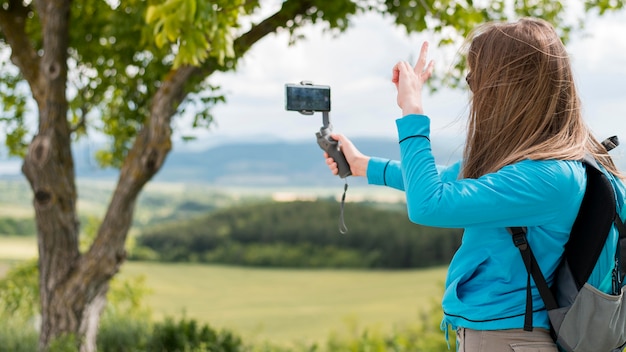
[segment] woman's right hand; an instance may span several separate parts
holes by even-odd
[[[395,85],[397,89],[397,102],[402,111],[403,116],[411,114],[424,114],[422,103],[422,90],[424,85],[432,75],[434,68],[434,61],[427,62],[428,46],[428,42],[424,42],[421,48],[420,55],[414,67],[405,61],[400,61],[393,67],[392,74],[392,81]]]
[[[363,154],[356,148],[348,138],[341,134],[332,134],[331,137],[339,142],[339,146],[345,157],[350,167],[351,172],[353,176],[367,176],[367,168],[370,157]],[[328,153],[324,152],[324,157],[326,158],[326,162],[334,176],[338,174],[338,166],[334,159],[329,157]]]

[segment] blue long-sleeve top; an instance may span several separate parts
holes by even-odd
[[[551,284],[585,191],[586,175],[583,164],[578,161],[546,160],[524,160],[474,179],[460,179],[461,161],[446,168],[438,167],[431,152],[429,117],[422,115],[408,115],[396,121],[400,147],[400,161],[372,157],[368,163],[367,176],[369,184],[385,185],[405,192],[409,220],[422,225],[464,229],[462,243],[449,265],[443,298],[444,326],[461,327],[480,330],[523,328],[526,302],[527,271],[506,227],[519,226],[528,227],[527,238],[547,282]],[[606,292],[612,291],[611,271],[614,265],[615,245],[606,245],[588,282]],[[533,326],[549,329],[549,320],[542,300],[533,283]],[[608,174],[617,192],[619,209],[623,209],[625,189],[623,183]],[[614,228],[609,236],[619,236]]]

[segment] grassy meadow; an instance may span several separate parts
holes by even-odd
[[[226,328],[234,330],[247,340],[286,344],[322,341],[332,334],[353,334],[366,328],[378,332],[391,332],[395,327],[417,323],[420,313],[439,303],[445,272],[444,268],[402,271],[312,270],[267,269],[191,264],[136,262],[125,262],[118,277],[127,278],[143,277],[149,292],[144,302],[150,309],[154,320],[159,321],[166,317],[188,317],[217,328]],[[15,263],[36,256],[36,239],[32,237],[0,237],[0,277]]]
[[[141,275],[145,276],[147,286],[154,291],[147,297],[147,304],[152,308],[156,321],[166,316],[185,316],[219,327],[225,327],[235,330],[250,340],[267,340],[278,343],[322,341],[332,333],[350,332],[356,328],[366,328],[388,333],[397,325],[416,323],[420,313],[438,302],[445,273],[443,269],[403,271],[300,270],[244,268],[193,264],[170,264],[135,262],[128,262],[122,268],[121,277]]]
[[[36,237],[1,236],[0,239],[0,260],[6,263],[8,261],[16,261],[38,257]]]
[[[194,264],[143,262],[127,262],[121,267],[120,278],[143,277],[150,292],[145,298],[145,305],[150,308],[153,320],[158,321],[168,317],[180,318],[184,316],[218,328],[232,329],[247,341],[268,341],[279,344],[306,343],[326,340],[330,334],[358,334],[364,329],[384,333],[393,331],[395,327],[418,323],[421,313],[439,304],[445,275],[445,268],[423,270],[387,271],[272,269]],[[143,193],[137,207],[131,239],[138,228],[157,221],[190,216],[204,211],[240,203],[271,199],[279,200],[312,199],[321,195],[331,197],[340,196],[342,184],[335,188],[302,190],[296,189],[227,190],[180,184],[150,184]],[[26,218],[33,216],[30,190],[22,183],[4,182],[0,183],[0,210],[5,217]],[[0,278],[14,263],[37,257],[37,242],[34,236],[4,236],[0,237]],[[98,218],[103,215],[112,185],[106,182],[79,182],[79,212],[84,216]],[[382,205],[395,206],[400,199],[400,193],[374,188],[366,190],[355,187],[349,191],[347,201],[378,201]],[[189,204],[200,209],[186,212]]]

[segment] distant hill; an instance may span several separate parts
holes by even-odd
[[[163,167],[153,180],[159,182],[183,182],[225,186],[249,186],[253,187],[266,186],[294,186],[303,187],[336,184],[338,178],[330,174],[322,157],[323,153],[313,138],[307,140],[292,142],[266,139],[253,142],[231,141],[202,148],[195,142],[175,146],[168,156]],[[85,143],[74,150],[76,173],[78,178],[87,179],[103,179],[114,180],[118,174],[117,170],[98,168],[92,156],[96,148]],[[394,159],[399,159],[399,146],[395,139],[367,138],[354,138],[353,142],[364,154]],[[445,165],[460,160],[462,151],[462,141],[439,138],[433,139],[433,151],[437,163]],[[0,178],[22,178],[20,170],[22,160],[18,159],[0,160]],[[619,147],[612,154],[619,168],[626,171],[626,152]],[[362,178],[349,178],[350,185],[363,185],[367,182]]]
[[[163,167],[156,176],[154,182],[178,182],[201,183],[229,186],[312,186],[329,184],[337,180],[336,176],[331,175],[323,159],[323,153],[314,139],[309,141],[295,142],[278,141],[257,143],[249,142],[236,142],[228,144],[222,144],[199,151],[188,148],[174,148],[167,158]],[[399,158],[399,149],[397,141],[389,139],[363,138],[356,138],[352,141],[366,154],[395,159]],[[107,179],[116,177],[118,171],[98,169],[88,156],[91,151],[82,149],[75,152],[77,177],[82,178],[92,178]],[[435,151],[439,150],[441,157],[436,157],[440,164],[458,160],[460,151],[457,143],[445,143],[440,148],[434,146]],[[350,178],[350,185],[366,184],[364,179]],[[451,150],[448,145],[456,146],[457,151]]]

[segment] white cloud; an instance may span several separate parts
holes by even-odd
[[[259,135],[272,135],[282,139],[314,139],[313,135],[321,125],[321,115],[305,116],[284,110],[284,84],[307,80],[332,86],[332,106],[331,119],[336,131],[352,136],[376,136],[395,138],[396,134],[394,121],[400,113],[395,100],[395,89],[390,82],[391,67],[399,60],[415,60],[422,40],[434,40],[426,35],[409,35],[386,19],[371,14],[356,18],[348,31],[336,37],[322,31],[320,26],[306,30],[307,39],[287,47],[287,34],[279,34],[266,37],[253,48],[241,63],[238,72],[214,76],[214,82],[221,84],[227,93],[228,103],[213,110],[218,123],[216,128],[205,134],[206,138],[255,138]],[[572,55],[574,68],[588,122],[600,138],[616,133],[626,142],[626,69],[626,12],[606,16],[587,22],[586,29],[590,36],[576,38],[567,46]],[[433,135],[450,135],[462,137],[467,106],[467,93],[445,89],[432,96],[426,96],[424,100],[425,107],[432,120]],[[431,47],[431,55],[436,61],[439,69],[445,69],[455,52]]]
[[[626,74],[626,15],[623,13],[611,13],[599,18],[595,18],[588,23],[585,35],[571,43],[570,48],[574,61],[581,70],[591,73],[597,73]]]
[[[574,68],[587,122],[600,139],[617,134],[626,145],[626,13],[622,12],[613,14],[608,14],[600,18],[596,18],[587,23],[586,35],[573,41],[569,47],[573,60]],[[622,146],[615,151],[615,155],[622,159],[626,158],[626,153],[622,152],[626,146]]]

